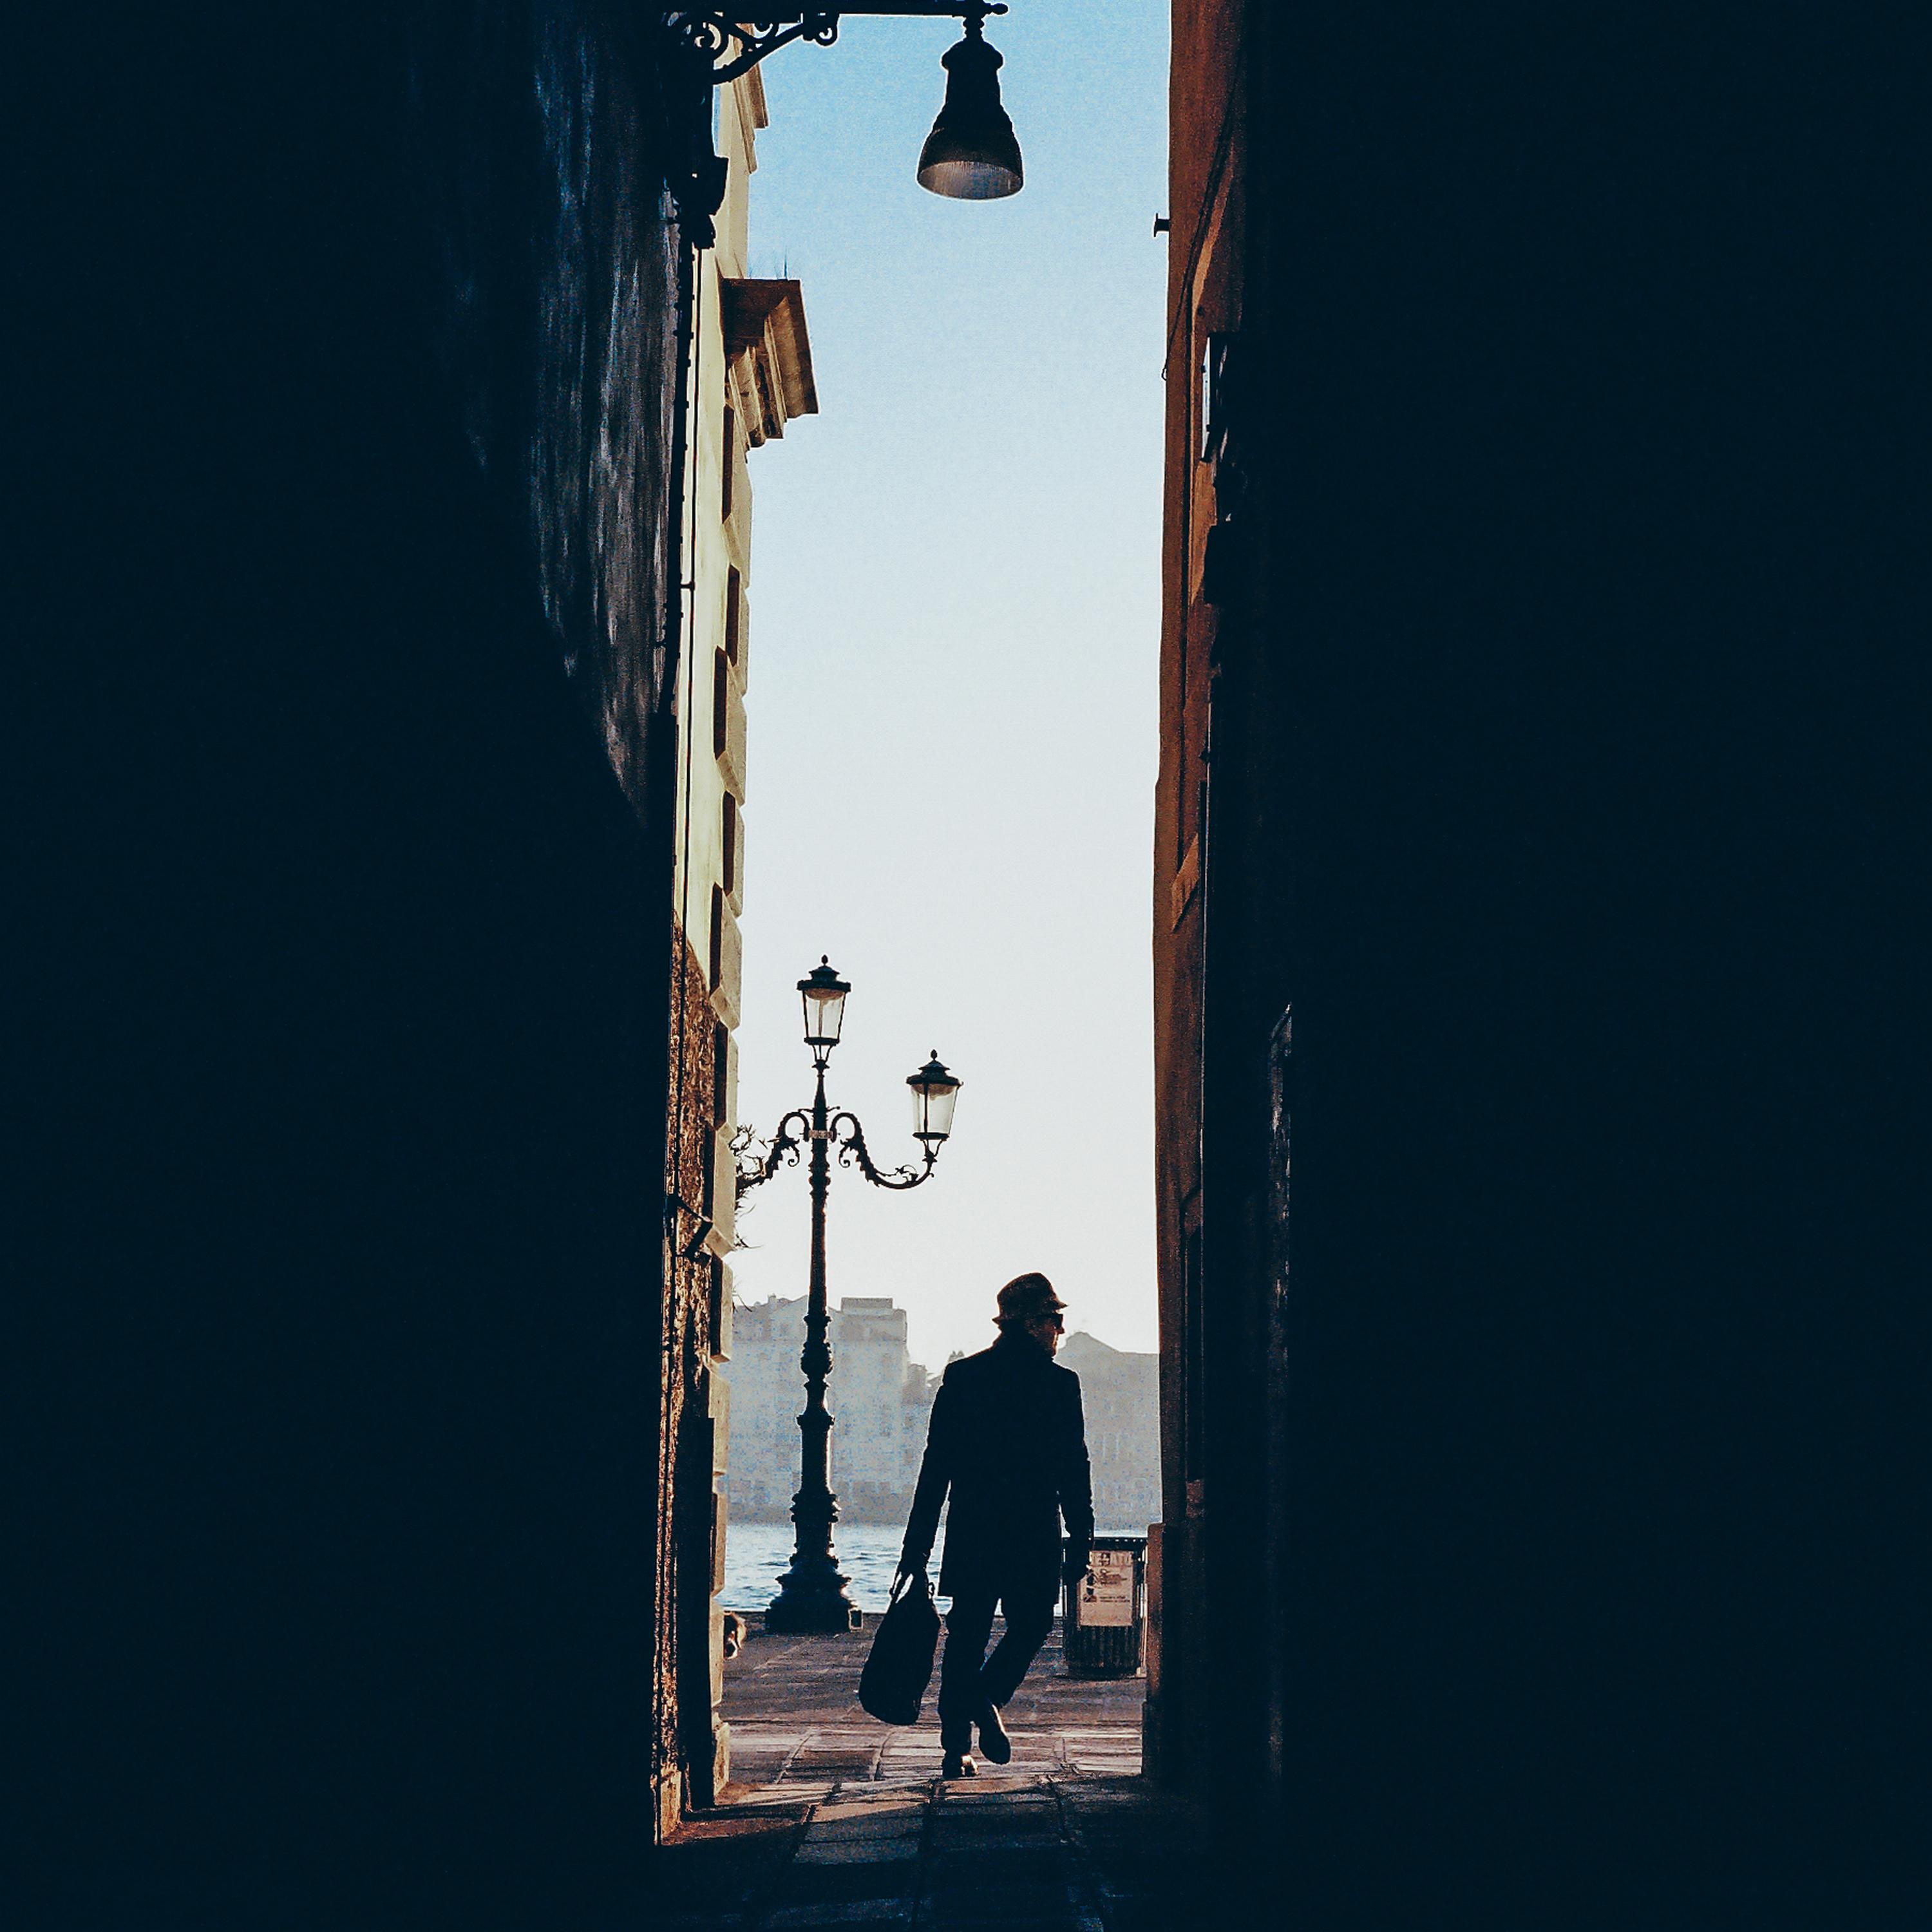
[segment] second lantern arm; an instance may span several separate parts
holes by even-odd
[[[923,1166],[916,1170],[907,1166],[884,1172],[874,1163],[866,1144],[862,1128],[856,1117],[846,1112],[834,1115],[830,1126],[842,1166],[856,1163],[869,1182],[883,1187],[902,1190],[919,1186],[932,1176],[937,1156],[937,1150],[929,1147],[925,1151]]]

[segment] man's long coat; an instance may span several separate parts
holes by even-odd
[[[1016,1600],[1052,1600],[1061,1572],[1061,1514],[1074,1555],[1084,1558],[1094,1534],[1090,1476],[1078,1378],[1026,1334],[1007,1332],[987,1351],[950,1364],[936,1396],[905,1541],[907,1552],[922,1559],[932,1548],[942,1502],[951,1494],[939,1593],[953,1595],[991,1594]]]

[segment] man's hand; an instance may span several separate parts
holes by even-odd
[[[1086,1552],[1074,1552],[1067,1555],[1064,1568],[1064,1579],[1068,1586],[1077,1588],[1085,1581],[1090,1573],[1090,1558]]]
[[[918,1551],[909,1546],[902,1550],[898,1567],[898,1574],[911,1576],[918,1576],[925,1574],[929,1558],[930,1551]]]

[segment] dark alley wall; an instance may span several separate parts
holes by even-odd
[[[610,1926],[636,1908],[664,1702],[652,1681],[670,834],[651,803],[664,638],[676,250],[662,212],[663,105],[618,14],[542,1],[215,22],[149,15],[82,26],[30,77],[28,352],[21,359],[11,616],[29,877],[19,898],[25,1252],[8,1294],[26,1318],[14,1474],[26,1510],[8,1552],[21,1702],[8,1728],[26,1783],[9,1800],[26,1927]]]
[[[1171,391],[1167,754],[1154,906],[1162,1004],[1163,1300],[1170,1372],[1162,1684],[1169,1774],[1235,1801],[1239,1832],[1282,1846],[1281,1920],[1301,1927],[1909,1924],[1913,1839],[1904,1715],[1923,1684],[1904,1617],[1917,1409],[1914,1101],[1891,1042],[1913,1030],[1902,897],[1916,865],[1925,597],[1924,306],[1909,256],[1924,202],[1924,30],[1898,14],[1814,29],[1794,13],[1231,7],[1178,8]],[[1198,327],[1232,335],[1231,452],[1219,504],[1199,457]],[[1247,224],[1194,284],[1222,110],[1234,100]],[[1228,519],[1210,583],[1181,525],[1196,512]]]

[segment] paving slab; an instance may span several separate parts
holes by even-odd
[[[791,1904],[879,1899],[909,1894],[919,1874],[920,1862],[916,1855],[830,1863],[807,1863],[796,1855],[783,1874],[779,1888],[783,1902]]]
[[[1142,1681],[1068,1678],[1055,1639],[1004,1714],[1016,1749],[1008,1766],[981,1763],[976,1778],[944,1782],[932,1697],[916,1727],[879,1726],[857,1706],[855,1692],[870,1633],[822,1637],[766,1636],[754,1622],[741,1655],[728,1664],[724,1714],[733,1729],[733,1778],[717,1808],[692,1816],[658,1856],[666,1876],[652,1922],[686,1932],[778,1932],[902,1924],[943,1932],[1156,1932],[1206,1922],[1193,1875],[1208,1838],[1200,1817],[1139,1778]]]
[[[911,1923],[914,1910],[909,1903],[892,1901],[870,1901],[844,1904],[775,1907],[755,1922],[760,1928],[809,1928]]]
[[[887,1852],[899,1846],[909,1848],[909,1856],[916,1856],[920,1834],[916,1832],[894,1842],[877,1837],[844,1839],[830,1842],[814,1838],[800,1846],[793,1856],[794,1865],[851,1864],[874,1868]]]
[[[821,1805],[814,1815],[812,1838],[815,1843],[838,1840],[874,1840],[907,1835],[918,1837],[924,1826],[925,1806],[922,1802],[916,1805],[882,1808],[869,1814],[833,1814],[830,1804]]]

